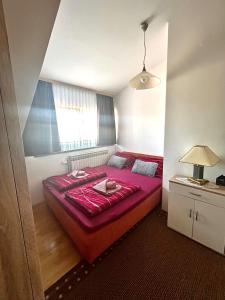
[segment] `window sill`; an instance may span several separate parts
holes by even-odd
[[[54,152],[47,154],[38,155],[32,156],[25,156],[25,158],[29,158],[33,157],[34,158],[45,157],[49,156],[62,154],[67,153],[71,153],[83,151],[97,149],[107,147],[115,146],[117,144],[114,144],[110,145],[105,145],[88,148],[84,148],[71,150],[66,151]]]

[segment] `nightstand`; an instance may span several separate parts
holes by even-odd
[[[217,188],[210,188],[211,183],[204,186],[198,186],[191,184],[186,180],[179,176],[174,176],[169,182],[168,214],[168,226],[173,229],[212,249],[224,255],[225,253],[225,188],[221,187]]]

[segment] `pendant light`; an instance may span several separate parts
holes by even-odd
[[[142,72],[137,75],[132,79],[130,81],[130,86],[138,90],[149,89],[153,88],[159,85],[161,81],[160,82],[160,78],[146,71],[145,63],[146,53],[146,49],[145,34],[148,27],[148,23],[144,22],[142,23],[141,24],[141,29],[143,30],[144,34],[144,50],[143,67]]]

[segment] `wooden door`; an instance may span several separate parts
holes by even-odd
[[[193,239],[219,252],[224,254],[225,248],[225,209],[199,201],[195,201],[195,214],[193,230]]]
[[[168,226],[177,231],[191,238],[192,236],[193,222],[194,204],[194,200],[190,198],[183,195],[178,194],[174,192],[169,192],[168,207]]]
[[[32,208],[28,190],[23,150],[16,101],[9,52],[3,9],[1,0],[0,1],[0,300],[39,300],[43,299],[43,294],[40,276],[40,270],[35,239],[35,235]]]

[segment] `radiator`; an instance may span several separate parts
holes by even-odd
[[[80,153],[79,154],[72,156],[68,156],[67,159],[68,172],[70,172],[75,169],[81,169],[87,167],[94,167],[105,164],[108,160],[111,155],[115,152],[110,149],[102,149],[100,150],[95,151]]]

